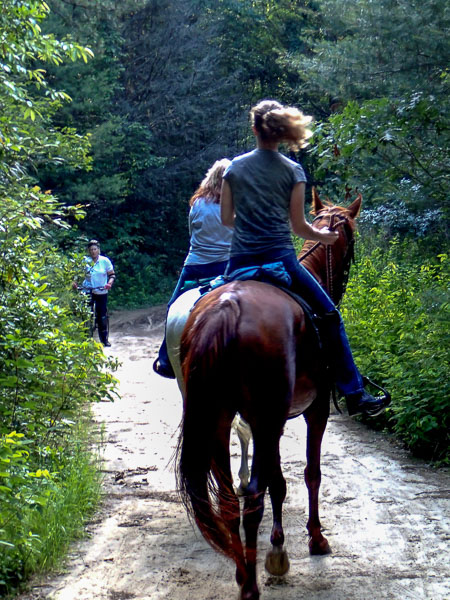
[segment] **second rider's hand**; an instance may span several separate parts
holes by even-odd
[[[320,229],[321,237],[320,242],[327,245],[331,245],[335,243],[339,237],[339,233],[336,231],[332,231],[327,228],[328,227],[323,227],[325,228]]]

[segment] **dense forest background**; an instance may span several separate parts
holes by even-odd
[[[53,565],[99,499],[100,481],[95,461],[86,448],[90,436],[86,401],[115,396],[114,364],[89,337],[87,306],[71,289],[88,239],[97,237],[118,271],[110,307],[139,307],[167,301],[188,247],[188,200],[211,164],[220,157],[230,158],[253,147],[248,115],[251,105],[266,97],[297,106],[315,118],[311,147],[291,157],[303,163],[311,186],[317,186],[321,196],[340,202],[357,189],[363,194],[356,265],[352,272],[342,310],[357,362],[363,373],[386,385],[393,395],[393,406],[373,425],[395,434],[412,452],[438,465],[448,464],[449,399],[448,366],[448,200],[450,196],[449,111],[450,8],[443,0],[95,0],[0,0],[0,594],[16,589],[31,572]]]
[[[70,235],[98,238],[118,269],[118,285],[111,300],[117,305],[142,305],[165,300],[188,247],[187,220],[188,200],[210,165],[219,158],[233,156],[252,147],[248,116],[249,108],[263,97],[298,106],[317,120],[317,135],[309,152],[297,158],[306,164],[310,182],[334,197],[342,198],[345,185],[363,191],[365,212],[373,223],[424,234],[438,219],[436,210],[443,211],[449,196],[448,118],[449,114],[449,13],[445,1],[348,1],[344,12],[340,1],[278,0],[230,0],[126,1],[97,0],[93,2],[51,0],[51,15],[42,26],[62,38],[68,34],[94,51],[93,60],[46,68],[51,85],[68,93],[73,100],[56,113],[51,122],[58,128],[74,127],[79,134],[89,135],[91,162],[88,172],[74,166],[41,165],[37,173],[40,187],[51,190],[64,204],[84,206],[88,215]]]

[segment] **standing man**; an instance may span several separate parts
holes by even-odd
[[[113,265],[109,258],[100,254],[100,245],[97,240],[93,239],[88,242],[87,247],[90,256],[85,258],[85,278],[81,286],[83,291],[90,294],[90,304],[93,311],[95,311],[100,342],[107,347],[112,346],[108,340],[109,332],[109,325],[107,309],[107,295],[113,284],[115,279],[115,275]],[[74,288],[77,289],[78,285],[74,282]]]

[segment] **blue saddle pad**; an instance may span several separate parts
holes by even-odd
[[[243,280],[255,280],[271,284],[281,289],[295,300],[303,309],[306,317],[315,333],[318,346],[321,347],[320,337],[316,322],[317,317],[307,302],[300,296],[291,290],[292,279],[281,260],[276,262],[239,268],[226,275],[221,275],[213,279],[205,281],[203,286],[199,281],[196,287],[199,287],[200,296],[196,302],[204,295],[213,290],[232,281]]]
[[[216,277],[206,287],[205,292],[210,291],[229,282],[239,280],[256,280],[271,283],[282,287],[289,288],[292,283],[291,277],[285,268],[283,262],[279,261],[278,262],[268,263],[261,265],[249,266],[236,269],[230,273]]]

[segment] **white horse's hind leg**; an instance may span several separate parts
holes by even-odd
[[[242,419],[239,414],[236,414],[232,424],[232,426],[236,432],[241,446],[241,462],[238,474],[240,481],[240,485],[237,491],[238,495],[243,495],[248,487],[249,481],[248,454],[248,450],[251,437],[251,431],[250,427],[246,421]]]

